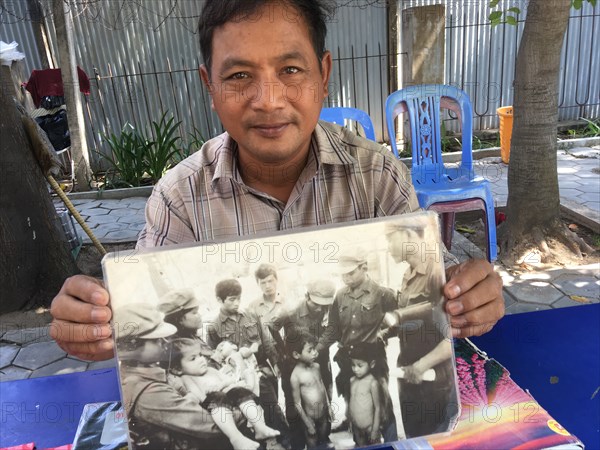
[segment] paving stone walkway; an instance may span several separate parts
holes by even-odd
[[[504,280],[504,293],[508,314],[580,305],[586,303],[600,303],[600,264],[568,267],[550,271],[531,272],[515,276],[499,268],[499,272]],[[49,327],[12,330],[0,329],[0,382],[5,381],[110,367],[116,365],[114,360],[91,363],[67,356],[49,337]],[[575,148],[558,151],[558,173],[562,205],[574,210],[600,231],[600,146]],[[79,199],[73,201],[88,225],[102,243],[119,243],[135,241],[145,222],[144,215],[145,197],[132,197],[118,200],[102,200]],[[505,206],[508,193],[507,182],[508,166],[500,162],[500,158],[488,158],[475,162],[476,170],[491,182],[497,207]],[[471,257],[486,257],[483,253],[459,233],[455,233],[452,250],[461,260]],[[76,226],[85,243],[91,242],[81,228]]]

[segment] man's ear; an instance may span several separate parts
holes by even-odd
[[[298,359],[300,358],[300,354],[296,351],[292,351],[292,358],[297,360]]]
[[[373,360],[369,363],[370,368],[373,369],[375,368],[376,362],[377,361]]]
[[[170,370],[170,372],[174,375],[179,376],[183,375],[183,373],[181,369],[176,369],[171,367]]]
[[[324,99],[329,95],[328,85],[331,73],[332,65],[332,59],[330,51],[326,51],[323,56],[321,60],[321,71]]]
[[[199,74],[202,82],[205,86],[208,91],[211,98],[211,108],[214,109],[213,90],[213,85],[210,79],[210,76],[207,68],[206,65],[202,64],[199,69]]]

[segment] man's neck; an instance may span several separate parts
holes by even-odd
[[[277,296],[277,293],[276,293],[268,295],[264,294],[263,295],[263,300],[267,303],[274,303]]]
[[[258,161],[246,152],[238,151],[238,165],[241,176],[246,185],[271,196],[283,203],[287,203],[296,184],[305,167],[308,160],[309,144],[304,150],[300,151],[287,161],[268,163]]]

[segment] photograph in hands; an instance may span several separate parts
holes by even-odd
[[[107,254],[103,261],[105,280],[110,294],[123,403],[128,417],[130,447],[135,448],[312,449],[361,447],[448,431],[455,425],[459,412],[451,331],[443,306],[444,262],[437,215],[429,211],[335,226],[303,229],[297,232],[214,243]]]

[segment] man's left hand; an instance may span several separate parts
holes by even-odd
[[[502,279],[494,270],[492,265],[485,260],[471,260],[451,267],[446,270],[447,282],[444,288],[444,294],[448,300],[446,304],[446,310],[450,316],[453,337],[460,338],[482,335],[492,329],[499,319],[504,316],[505,308],[502,292]]]

